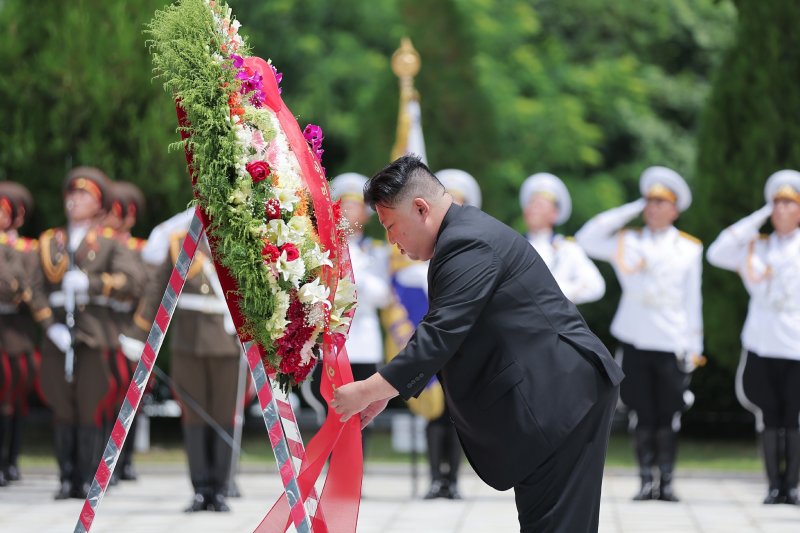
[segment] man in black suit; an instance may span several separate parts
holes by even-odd
[[[605,347],[589,329],[574,305],[564,296],[541,258],[521,235],[476,208],[459,206],[417,157],[404,156],[383,169],[365,185],[365,200],[375,208],[391,242],[412,259],[429,260],[429,310],[407,346],[388,364],[370,378],[337,388],[331,406],[346,420],[359,413],[363,427],[385,408],[389,398],[399,395],[405,399],[420,393],[433,374],[439,377],[453,421],[472,467],[487,484],[501,491],[514,487],[521,532],[556,531],[574,533],[597,531],[602,475],[610,426],[623,374]]]

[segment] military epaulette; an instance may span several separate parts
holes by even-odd
[[[104,227],[100,233],[101,236],[108,239],[113,239],[117,238],[118,234],[118,232],[112,228],[108,227]]]
[[[679,235],[685,239],[686,239],[696,244],[702,245],[702,241],[696,237],[693,236],[683,231],[679,231]]]
[[[127,240],[127,245],[130,250],[135,251],[141,251],[147,243],[146,239],[143,239],[135,237],[129,237]]]
[[[9,238],[7,234],[5,233],[0,233],[0,245],[7,245],[9,241]]]
[[[38,240],[26,237],[19,237],[15,244],[16,249],[25,252],[38,251]]]

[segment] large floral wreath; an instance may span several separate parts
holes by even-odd
[[[340,255],[320,238],[315,210],[304,171],[276,113],[266,104],[268,83],[279,84],[282,76],[271,64],[249,56],[249,48],[238,32],[240,26],[227,4],[208,0],[183,0],[157,13],[147,30],[156,72],[185,113],[188,124],[181,129],[185,140],[177,144],[190,154],[197,201],[213,223],[207,228],[219,263],[228,269],[238,288],[236,296],[243,323],[238,332],[244,338],[252,338],[264,348],[266,366],[277,373],[279,382],[285,387],[302,382],[314,367],[326,335],[346,335],[355,304],[354,284],[339,266]],[[321,165],[323,131],[311,124],[302,132],[314,154],[315,164]],[[346,244],[346,228],[335,205],[327,205],[333,212],[336,248]]]

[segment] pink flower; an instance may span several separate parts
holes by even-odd
[[[309,124],[305,128],[303,132],[304,137],[311,146],[318,160],[321,161],[322,155],[325,151],[321,148],[324,137],[322,129],[319,125]]]
[[[281,214],[280,203],[277,199],[271,198],[266,202],[265,207],[265,213],[267,220],[281,219]]]
[[[246,169],[251,176],[254,183],[260,182],[266,179],[270,174],[270,167],[266,162],[262,161],[256,161],[250,163],[246,165]]]
[[[286,252],[287,256],[287,261],[294,261],[300,257],[299,251],[294,244],[290,243],[285,243],[281,248],[281,252]]]

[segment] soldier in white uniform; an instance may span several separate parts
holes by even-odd
[[[641,199],[595,216],[576,234],[577,241],[592,258],[611,262],[622,289],[621,301],[611,325],[611,332],[621,343],[622,368],[627,376],[621,386],[621,399],[628,408],[642,484],[635,500],[658,499],[677,502],[672,483],[681,413],[691,404],[692,395],[688,390],[689,374],[702,360],[703,339],[701,287],[702,245],[697,239],[677,230],[672,224],[691,204],[691,192],[681,176],[666,167],[649,167],[640,176]],[[641,229],[622,229],[637,216],[642,213],[646,226]],[[653,479],[653,466],[660,470],[660,484]]]
[[[355,173],[344,173],[331,180],[331,190],[332,198],[341,202],[342,216],[347,219],[352,231],[349,236],[349,251],[355,279],[358,298],[358,305],[350,327],[348,338],[345,345],[355,380],[366,379],[377,371],[377,365],[383,362],[384,352],[378,310],[388,305],[391,301],[391,289],[388,267],[388,248],[382,243],[364,235],[363,228],[373,213],[365,204],[363,197],[363,187],[367,180],[365,176]],[[317,365],[315,380],[318,388],[321,365]]]
[[[798,505],[798,477],[800,473],[800,433],[798,422],[800,415],[800,275],[800,173],[793,170],[782,170],[769,177],[764,190],[767,205],[724,230],[709,248],[707,258],[712,265],[739,273],[750,296],[747,316],[741,336],[743,352],[737,376],[737,395],[744,406],[755,413],[758,431],[762,433],[765,467],[769,485],[764,504],[788,503]],[[775,231],[769,235],[760,235],[759,230],[769,218]]]
[[[528,177],[523,183],[520,192],[520,204],[528,231],[528,240],[547,265],[565,296],[576,305],[600,300],[605,292],[605,283],[599,271],[580,246],[572,240],[554,232],[554,226],[564,224],[571,215],[571,197],[564,183],[557,177],[548,173],[538,173]]]

